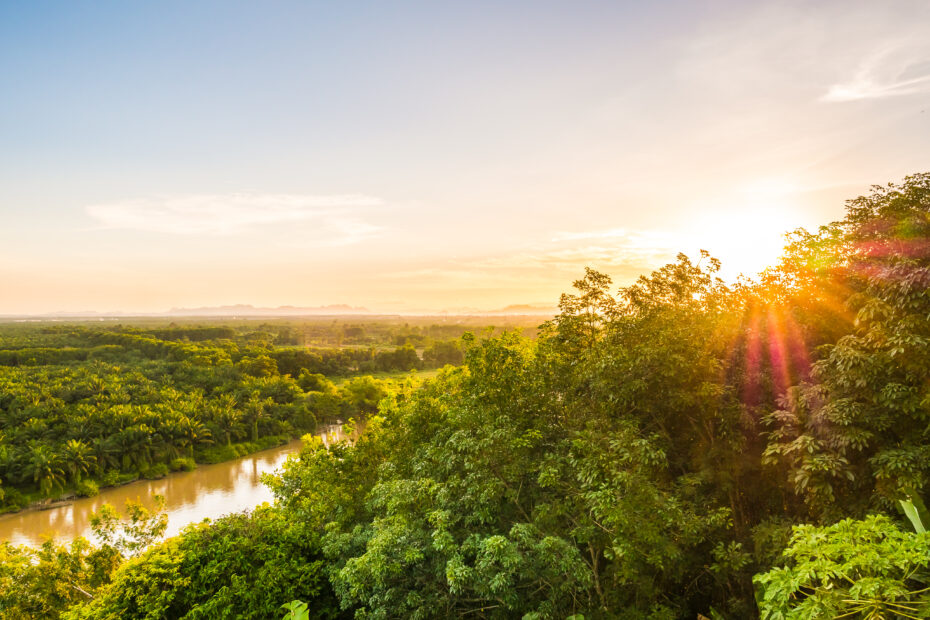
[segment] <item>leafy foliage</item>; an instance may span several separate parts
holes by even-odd
[[[120,566],[112,576],[112,581],[88,604],[73,608],[67,618],[184,618],[188,619],[257,618],[276,617],[282,601],[298,598],[311,602],[315,618],[335,617],[337,606],[323,574],[317,539],[298,526],[288,523],[279,512],[266,508],[258,508],[254,513],[230,515],[214,522],[191,526],[179,536],[150,548],[141,555]]]
[[[868,509],[889,508],[910,489],[925,489],[930,469],[930,317],[930,173],[908,177],[902,185],[876,186],[872,194],[849,202],[847,220],[821,233],[817,242],[830,239],[835,251],[843,250],[843,287],[848,291],[844,301],[853,318],[850,332],[822,348],[819,359],[813,366],[812,379],[788,390],[782,400],[783,408],[771,414],[767,420],[774,428],[766,455],[767,462],[784,465],[798,493],[803,496],[816,514],[828,519],[849,513],[861,515]]]
[[[763,619],[856,617],[861,618],[930,618],[930,534],[917,534],[901,531],[888,517],[873,515],[861,521],[846,519],[828,527],[805,525],[796,526],[789,545],[783,554],[790,564],[755,577],[761,591],[760,604]]]

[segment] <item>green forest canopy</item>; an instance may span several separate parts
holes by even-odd
[[[268,482],[278,498],[275,506],[193,527],[129,560],[83,543],[34,551],[5,546],[0,571],[0,609],[10,617],[125,618],[271,618],[293,599],[305,601],[312,617],[401,618],[741,618],[930,618],[928,534],[914,531],[898,510],[901,499],[919,507],[928,491],[930,439],[930,174],[917,174],[848,202],[846,218],[812,232],[793,232],[780,263],[755,280],[729,285],[717,278],[718,262],[704,253],[697,263],[684,256],[614,294],[609,277],[589,269],[534,341],[513,334],[464,340],[465,361],[420,386],[398,386],[385,396],[358,441],[327,448],[308,438],[302,451]]]
[[[33,323],[0,325],[0,511],[20,509],[32,500],[59,496],[67,490],[92,495],[98,487],[127,481],[139,476],[161,477],[171,469],[191,468],[195,461],[217,462],[281,442],[313,430],[318,423],[372,413],[390,383],[366,376],[374,372],[386,377],[463,362],[461,335],[468,329],[462,324],[400,323],[384,320],[346,324],[336,321],[287,321],[258,324],[238,321],[227,325],[153,324],[151,320],[124,325]],[[294,341],[321,338],[324,327],[334,340],[355,340],[338,348],[295,345]]]

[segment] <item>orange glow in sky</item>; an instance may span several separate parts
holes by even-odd
[[[845,199],[926,168],[930,117],[930,4],[917,1],[785,3],[436,3],[428,5],[282,2],[277,4],[225,3],[219,8],[171,0],[157,5],[127,3],[116,7],[6,3],[0,6],[0,70],[12,87],[0,100],[0,315],[82,310],[143,312],[231,304],[315,306],[344,303],[382,313],[487,310],[528,303],[553,305],[587,266],[606,272],[620,286],[674,258],[706,249],[722,260],[725,278],[754,273],[776,262],[785,232],[842,218]]]

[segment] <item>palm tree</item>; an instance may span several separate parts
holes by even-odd
[[[98,438],[93,441],[92,446],[93,454],[96,464],[98,470],[112,469],[119,466],[118,450],[110,438]]]
[[[0,471],[6,472],[2,465],[6,463],[9,459],[9,447],[3,443],[4,437],[4,433],[0,430]],[[2,485],[3,480],[0,477],[0,502],[2,502],[5,495]]]
[[[105,380],[98,375],[92,375],[88,381],[86,387],[93,402],[97,404],[101,403],[106,398],[108,385]]]
[[[26,440],[44,440],[48,434],[48,422],[43,418],[31,417],[20,426],[19,432],[25,436]]]
[[[122,457],[122,465],[125,470],[134,465],[140,471],[145,469],[150,462],[153,445],[152,438],[154,430],[144,424],[138,424],[124,429],[112,437],[113,442],[117,446]]]
[[[245,405],[245,418],[250,422],[252,430],[252,441],[257,441],[259,436],[258,429],[259,421],[267,417],[267,408],[274,405],[273,399],[267,398],[262,401],[258,393],[252,393]]]
[[[65,466],[75,482],[80,482],[82,475],[88,473],[93,467],[96,461],[95,457],[90,446],[80,440],[73,439],[66,442],[62,448],[62,455]]]
[[[162,437],[164,445],[164,453],[170,458],[176,458],[181,454],[179,449],[187,445],[187,440],[184,438],[185,430],[179,417],[174,416],[164,418],[159,428],[159,432]]]
[[[161,424],[147,424],[147,425],[153,428],[153,433],[150,437],[151,450],[153,454],[153,460],[164,460],[169,457],[171,452],[167,436],[163,430]]]
[[[243,415],[241,411],[236,408],[236,400],[230,395],[224,395],[217,400],[213,406],[213,421],[222,431],[225,437],[227,447],[231,443],[232,435],[241,436],[238,427]]]
[[[182,436],[188,446],[190,458],[194,456],[194,446],[199,443],[211,443],[211,434],[208,428],[200,421],[183,415],[180,419],[180,424],[182,431]]]
[[[44,444],[30,442],[28,460],[26,468],[26,473],[38,486],[43,495],[49,495],[54,487],[62,488],[64,481],[64,471],[62,464],[61,457]]]

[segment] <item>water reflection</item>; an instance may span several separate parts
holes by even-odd
[[[139,481],[120,487],[104,489],[97,497],[77,499],[69,504],[46,510],[32,510],[0,516],[0,541],[9,541],[16,544],[40,545],[44,536],[50,535],[60,540],[69,540],[79,535],[93,539],[90,527],[90,515],[107,502],[122,512],[127,499],[140,501],[148,507],[154,506],[153,495],[165,496],[169,520],[166,536],[172,536],[191,523],[254,507],[264,502],[274,501],[271,491],[260,482],[261,475],[279,469],[288,455],[300,449],[300,441],[296,440],[283,446],[252,454],[234,461],[202,466],[191,472],[174,473],[161,480],[151,481]],[[340,424],[320,428],[318,434],[326,445],[344,438]]]

